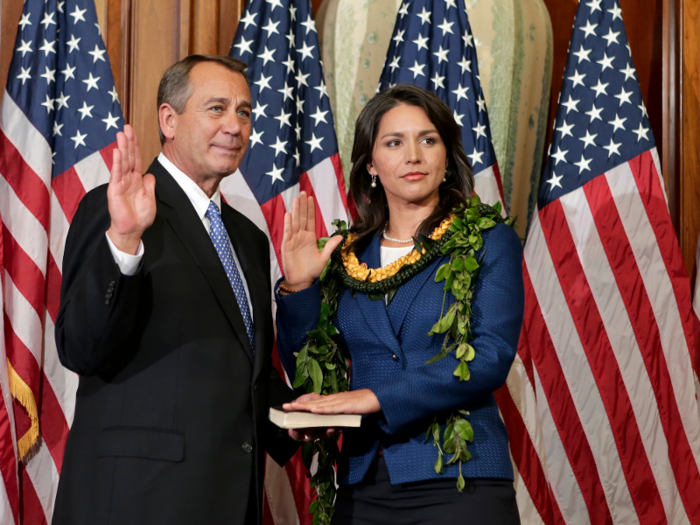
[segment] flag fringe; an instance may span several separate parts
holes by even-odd
[[[23,460],[37,442],[40,434],[39,429],[39,424],[38,411],[34,395],[31,389],[13,368],[9,359],[7,361],[9,377],[10,394],[21,404],[28,414],[31,421],[31,427],[17,442],[18,455],[19,461]]]

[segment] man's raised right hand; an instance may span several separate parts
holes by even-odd
[[[153,223],[156,213],[155,188],[155,178],[150,173],[142,176],[140,152],[135,134],[131,125],[124,125],[124,132],[117,133],[117,148],[113,152],[113,161],[107,195],[111,224],[107,233],[110,239],[119,250],[132,255],[136,254],[144,231]]]

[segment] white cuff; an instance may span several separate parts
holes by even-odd
[[[119,268],[121,273],[126,276],[131,276],[135,274],[143,256],[145,251],[143,241],[140,241],[136,255],[130,255],[119,250],[114,244],[106,233],[105,234],[109,247],[115,261]]]

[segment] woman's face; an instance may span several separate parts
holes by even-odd
[[[378,176],[385,191],[389,206],[406,204],[425,205],[436,205],[439,198],[439,187],[443,180],[447,163],[446,147],[436,128],[422,108],[410,105],[400,104],[389,111],[382,117],[373,150],[372,160],[367,166],[368,174]]]

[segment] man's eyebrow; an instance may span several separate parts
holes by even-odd
[[[244,101],[239,104],[238,108],[247,108],[252,109],[252,105],[251,102],[247,101]]]
[[[225,97],[211,97],[205,101],[205,105],[207,105],[213,102],[215,102],[226,105],[230,103],[230,99]]]

